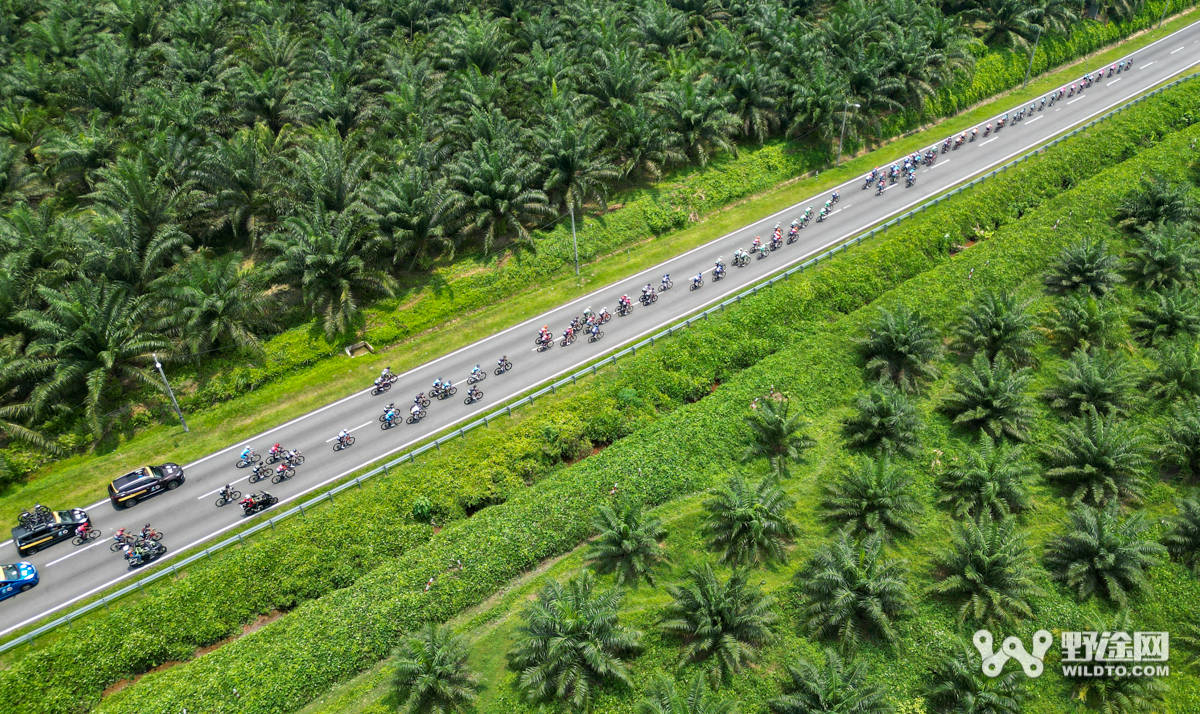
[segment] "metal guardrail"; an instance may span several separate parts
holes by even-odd
[[[301,503],[263,522],[175,563],[166,566],[128,586],[0,645],[0,654],[22,644],[30,644],[38,637],[135,592],[144,592],[144,587],[168,576],[175,576],[180,569],[204,559],[210,559],[213,554],[233,545],[243,543],[245,538],[268,529],[273,530],[278,522],[299,515],[325,502],[333,502],[336,496],[352,488],[361,488],[362,482],[375,476],[389,474],[391,468],[414,462],[417,457],[431,450],[440,450],[441,444],[462,437],[476,428],[489,426],[491,420],[503,416],[511,416],[513,409],[532,404],[544,395],[556,393],[558,388],[575,384],[579,378],[595,375],[600,367],[617,364],[620,358],[636,355],[638,349],[644,348],[724,309],[774,284],[862,243],[864,238],[869,239],[906,219],[980,184],[1119,113],[1184,82],[1200,77],[1198,72],[1175,80],[1135,99],[995,169],[916,207],[911,210],[709,308],[676,325],[609,356],[576,373],[555,382],[481,418],[340,485],[309,501]]]

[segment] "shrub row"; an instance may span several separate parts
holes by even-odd
[[[588,534],[590,515],[605,501],[615,480],[624,497],[654,505],[707,486],[741,447],[737,435],[747,401],[785,374],[810,413],[822,412],[862,379],[852,359],[826,360],[829,370],[796,369],[800,359],[815,349],[844,352],[849,344],[832,344],[826,336],[813,334],[825,323],[814,323],[800,334],[812,337],[802,350],[792,345],[729,378],[712,397],[680,408],[601,453],[468,520],[459,520],[429,542],[382,566],[349,587],[307,603],[273,625],[185,665],[152,675],[101,703],[99,711],[151,713],[188,709],[209,712],[290,712],[384,656],[399,633],[426,620],[442,620],[482,600],[507,581],[542,560],[572,548]],[[1057,193],[1079,165],[1108,166],[1121,157],[1122,137],[1110,127],[1054,156],[1037,160],[961,201],[952,202],[897,229],[896,237],[869,254],[852,255],[809,280],[797,281],[752,298],[720,319],[679,339],[670,350],[653,350],[631,370],[652,373],[690,343],[717,340],[709,329],[737,329],[763,322],[757,317],[766,314],[781,324],[796,328],[794,303],[808,303],[821,292],[845,290],[856,308],[889,290],[882,268],[894,259],[931,267],[943,263],[941,234],[960,232],[982,222],[1000,224],[1013,215],[1009,202],[1044,206],[1036,226],[1024,220],[1019,228],[969,251],[948,268],[893,276],[905,283],[893,297],[935,312],[953,310],[971,267],[1013,283],[1039,266],[1076,232],[1052,228],[1055,216],[1100,214],[1144,172],[1178,167],[1181,149],[1196,131],[1171,138],[1166,146],[1113,169],[1064,196]],[[1148,115],[1128,117],[1145,130],[1169,102],[1148,104]],[[241,698],[231,695],[236,683]]]
[[[799,151],[794,143],[775,141],[760,147],[746,147],[737,158],[725,156],[705,168],[685,170],[651,189],[632,190],[617,199],[621,208],[598,218],[579,219],[578,230],[580,259],[586,262],[642,240],[680,228],[713,211],[828,163],[828,152],[818,147]],[[525,290],[530,286],[559,277],[574,258],[570,224],[565,222],[537,234],[537,251],[501,265],[501,256],[460,260],[448,269],[435,271],[439,280],[453,289],[433,291],[418,289],[368,310],[366,339],[376,345],[389,345]],[[213,361],[205,370],[211,377],[184,399],[186,409],[195,409],[221,402],[336,354],[339,348],[302,326],[279,335],[266,343],[264,356],[253,365],[235,359]],[[941,91],[919,116],[909,117],[898,132],[937,117],[949,116],[1021,83],[1029,59],[1027,53],[995,48],[979,57],[970,79]],[[1146,4],[1132,20],[1102,24],[1090,21],[1080,22],[1069,38],[1049,37],[1040,42],[1033,68],[1039,74],[1113,43],[1154,24],[1160,15],[1162,4]],[[1172,13],[1193,6],[1196,0],[1170,0]]]

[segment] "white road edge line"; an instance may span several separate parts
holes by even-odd
[[[129,577],[138,571],[133,571],[125,575],[98,586],[89,591],[12,626],[0,631],[0,636],[39,620],[55,612],[71,605]],[[794,210],[805,202],[801,202],[785,208],[749,226],[744,226],[709,242],[670,259],[673,260],[707,248],[714,242],[719,241],[758,223],[767,222],[778,216]],[[379,456],[373,458],[365,464],[359,466],[296,495],[280,501],[282,503],[291,500],[312,490],[351,473],[394,453],[419,440],[418,439]],[[594,294],[603,290],[611,289],[614,285],[657,270],[661,264],[647,269],[635,275],[618,280],[591,293],[554,309],[555,311],[571,305],[591,298]],[[780,267],[785,268],[814,254],[828,246],[837,244],[851,236],[870,230],[870,228],[859,228],[843,235],[819,248],[785,264]],[[304,415],[256,436],[255,438],[271,433],[290,424],[303,419],[363,393],[359,392],[336,402]],[[492,335],[479,342],[483,342],[542,319],[545,313],[544,313],[524,322]],[[637,335],[611,349],[616,349],[621,346],[639,338],[649,332],[662,326],[678,320],[680,318],[672,318]],[[464,350],[478,345],[478,342],[459,349],[433,361],[414,368],[411,372],[442,360]],[[1191,26],[1176,31],[1170,35],[1133,52],[1130,56],[1165,41],[1176,34],[1190,30]],[[1001,164],[1012,157],[1031,150],[1028,146],[1000,158],[992,165]],[[203,542],[240,524],[239,522],[223,528],[205,537],[194,542],[193,545]],[[597,358],[593,356],[588,358],[549,377],[545,381],[552,380],[566,371]],[[1122,104],[1135,94],[1148,90],[1138,90],[1128,95],[1117,102],[1108,104],[1099,111]],[[961,185],[968,182],[979,175],[987,171],[986,167],[974,173],[963,177],[957,185]],[[892,215],[898,214],[926,199],[917,199],[895,210]],[[191,464],[200,463],[212,457],[230,450],[236,448],[236,444],[205,457]],[[731,290],[718,296],[715,300],[703,304],[696,309],[701,310],[735,291]],[[467,415],[442,428],[449,428],[475,415]],[[1051,136],[1043,140],[1039,145],[1044,145],[1055,137]],[[857,178],[843,185],[852,187],[856,184]],[[1066,134],[1071,127],[1066,127],[1058,134]],[[1196,64],[1195,62],[1181,69],[1180,72]],[[187,545],[183,550],[192,547]],[[100,501],[96,505],[106,502]]]
[[[85,551],[108,542],[108,539],[97,539],[97,542],[82,548],[78,548],[72,552],[49,563],[45,566],[47,568]]]

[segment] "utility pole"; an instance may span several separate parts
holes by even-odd
[[[845,104],[843,114],[843,122],[840,134],[838,156],[836,166],[840,166],[846,124],[846,120],[849,107],[860,108],[861,104],[852,104],[847,101]]]
[[[1040,35],[1042,31],[1042,27],[1039,24],[1038,28],[1038,32],[1035,40],[1035,44],[1031,53],[1029,63],[1022,88],[1024,90],[1028,82],[1036,53],[1037,46],[1040,41]]]
[[[1170,6],[1170,0],[1164,0],[1164,8],[1158,24],[1158,28],[1161,29],[1162,26],[1165,19],[1165,16]]]
[[[578,250],[575,225],[575,221],[573,211],[573,202],[569,202],[569,207],[571,219],[572,234],[574,251],[575,269],[575,273],[578,277],[580,271],[579,266]]]
[[[170,385],[166,377],[161,363],[156,353],[152,353],[154,359],[155,365],[166,388],[178,417],[182,425],[184,432],[189,432],[189,429]]]

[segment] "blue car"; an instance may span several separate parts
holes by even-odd
[[[14,564],[0,565],[0,601],[29,590],[38,584],[39,578],[36,568],[29,562],[21,562]]]

